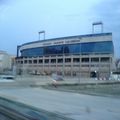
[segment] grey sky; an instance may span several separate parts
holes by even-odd
[[[104,26],[105,31],[109,31],[113,33],[113,39],[115,51],[115,55],[116,57],[120,57],[120,1],[118,0],[107,0],[103,1],[97,5],[96,6],[96,16],[103,21],[105,25]]]
[[[115,54],[116,56],[120,56],[119,50],[120,48],[120,39],[119,41],[120,36],[118,32],[120,28],[119,16],[120,12],[119,5],[120,2],[117,0],[106,0],[104,3],[104,0],[90,0],[86,1],[76,0],[8,0],[0,0],[0,49],[12,54],[16,54],[16,46],[27,42],[34,41],[38,40],[38,32],[42,30],[46,30],[46,38],[50,38],[66,36],[77,35],[86,34],[90,34],[91,32],[91,26],[92,22],[102,20],[104,24],[104,31],[107,32],[113,32],[113,39],[115,46]]]

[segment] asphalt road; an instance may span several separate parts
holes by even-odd
[[[45,110],[61,114],[74,119],[77,120],[120,120],[120,99],[118,98],[103,97],[86,95],[75,93],[62,92],[49,90],[44,89],[40,88],[18,88],[20,89],[14,88],[10,88],[8,89],[0,89],[0,96],[4,96],[4,97],[12,99],[26,104],[34,106],[38,108],[41,108]]]
[[[0,114],[0,119],[3,120],[14,120],[6,116],[1,113]]]

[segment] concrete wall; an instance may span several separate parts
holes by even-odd
[[[11,55],[10,55],[5,52],[0,52],[0,71],[3,71],[5,69],[11,69],[12,67],[12,59]]]
[[[34,73],[41,74],[45,72],[46,74],[50,74],[54,72],[56,72],[60,74],[63,74],[71,76],[77,75],[77,76],[81,75],[82,76],[89,77],[91,76],[91,72],[96,72],[99,78],[100,77],[108,77],[111,72],[113,68],[113,56],[111,55],[106,54],[106,55],[98,54],[100,55],[72,55],[61,57],[63,56],[58,56],[50,57],[52,56],[46,57],[28,58],[24,58],[18,59],[16,60],[17,64],[17,69],[23,71],[23,73],[28,73],[28,74],[33,72]],[[62,63],[58,63],[57,60],[61,58],[61,59],[70,58],[71,60],[72,61],[68,62],[63,61]],[[82,62],[82,58],[89,58],[89,61],[87,62]],[[100,61],[95,62],[91,61],[92,58],[98,58],[99,60]],[[80,62],[77,62],[77,63],[72,60],[75,58],[79,58],[80,60]],[[104,58],[109,58],[109,61],[102,61],[101,59]],[[56,61],[55,63],[51,63],[51,59],[56,59]],[[39,63],[39,60],[43,59],[43,63]],[[47,63],[45,63],[46,58],[47,59],[49,59],[49,62]],[[34,63],[34,60],[38,61],[36,62],[38,63]],[[29,63],[30,59],[33,62]]]

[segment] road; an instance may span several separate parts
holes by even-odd
[[[15,88],[3,89],[5,88],[0,89],[0,96],[4,96],[4,97],[12,99],[16,101],[24,103],[30,105],[49,111],[61,114],[74,119],[77,120],[120,120],[120,99],[118,98],[102,97],[98,96],[82,95],[84,94],[73,93],[63,92],[48,90],[40,88],[33,88],[27,87],[29,88]]]

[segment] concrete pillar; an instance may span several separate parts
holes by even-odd
[[[73,55],[71,55],[71,76],[73,76]]]

